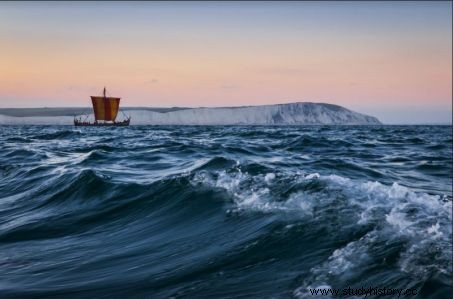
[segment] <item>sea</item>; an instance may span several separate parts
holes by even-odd
[[[411,295],[403,298],[450,298],[453,291],[452,248],[452,126],[311,126],[141,126],[117,127],[27,126],[0,126],[0,298],[396,298],[388,293],[377,293],[378,289],[412,290]],[[312,290],[348,290],[377,290],[366,295],[314,294]]]

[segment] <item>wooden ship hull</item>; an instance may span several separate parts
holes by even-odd
[[[130,122],[130,121],[129,117],[128,119],[122,121],[116,122],[118,121],[112,122],[85,122],[74,119],[74,126],[129,126]]]
[[[106,89],[104,86],[103,95],[101,96],[91,96],[92,103],[95,121],[91,122],[87,121],[88,116],[87,115],[83,121],[81,117],[74,117],[74,125],[77,126],[129,126],[131,117],[126,115],[122,112],[126,117],[124,120],[118,121],[116,119],[119,111],[120,97],[106,97]]]

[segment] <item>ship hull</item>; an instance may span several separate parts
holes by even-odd
[[[107,122],[103,123],[99,122],[84,122],[76,120],[74,120],[74,126],[94,126],[99,127],[114,126],[118,126],[122,127],[125,126],[129,126],[130,122],[130,119],[128,119],[123,121],[117,122]]]

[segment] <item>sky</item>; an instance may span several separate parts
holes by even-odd
[[[385,123],[452,123],[452,2],[307,2],[182,2],[0,2],[0,108],[25,107],[81,107],[91,105],[89,96],[101,94],[104,85],[111,95],[122,97],[122,106],[174,107],[211,107],[271,104],[308,101],[337,104],[355,111],[375,116]]]

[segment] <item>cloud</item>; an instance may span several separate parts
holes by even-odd
[[[258,69],[258,72],[263,73],[269,74],[284,75],[292,75],[290,76],[299,75],[313,75],[317,73],[317,72],[311,69],[304,68],[290,67],[272,67],[268,68],[264,68]]]
[[[65,89],[71,91],[91,92],[98,90],[102,90],[103,87],[89,86],[84,86],[72,85],[68,85],[70,86],[66,86]]]
[[[159,80],[157,79],[150,79],[152,80],[145,81],[144,84],[155,84],[159,82]]]
[[[240,85],[232,84],[224,84],[220,86],[220,88],[225,89],[237,89],[242,87]]]

